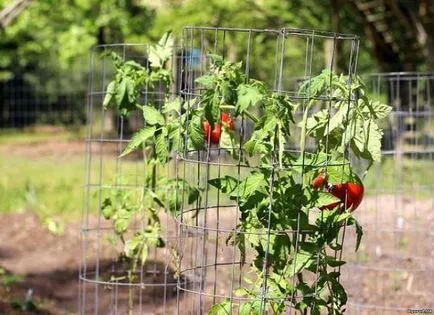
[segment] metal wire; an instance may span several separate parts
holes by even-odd
[[[434,237],[432,230],[434,203],[434,180],[431,175],[434,164],[434,122],[433,118],[434,108],[434,74],[415,72],[369,73],[362,76],[372,96],[383,103],[393,105],[392,115],[384,124],[384,136],[382,145],[383,161],[374,167],[375,178],[367,179],[376,188],[366,192],[367,196],[358,213],[359,220],[364,227],[364,243],[361,250],[351,258],[347,268],[352,276],[346,279],[351,290],[348,307],[350,314],[394,314],[412,309],[430,309],[434,300],[434,287],[430,279],[434,277],[433,258]],[[354,240],[347,239],[351,244]]]
[[[177,158],[177,166],[181,177],[191,182],[195,181],[203,190],[203,201],[194,207],[183,205],[177,219],[180,236],[178,249],[180,254],[179,267],[180,279],[200,279],[200,286],[187,287],[187,282],[178,281],[178,289],[190,303],[188,311],[178,302],[177,314],[206,314],[212,305],[226,301],[230,304],[231,314],[239,314],[241,310],[239,304],[244,301],[261,303],[264,315],[266,306],[271,301],[279,301],[287,306],[285,313],[291,314],[294,310],[289,305],[290,296],[285,299],[274,296],[268,291],[269,283],[267,260],[270,250],[271,238],[277,235],[295,235],[296,240],[295,249],[299,248],[299,241],[311,233],[301,228],[299,216],[297,229],[286,229],[276,230],[270,226],[274,204],[273,189],[269,190],[265,229],[247,233],[238,227],[241,220],[239,207],[240,191],[236,190],[231,201],[208,183],[209,179],[229,175],[236,179],[236,186],[240,184],[246,174],[255,169],[267,169],[274,175],[269,178],[269,186],[273,188],[279,175],[294,169],[295,165],[282,165],[276,160],[265,167],[260,166],[257,159],[253,158],[247,162],[242,158],[248,156],[242,146],[253,132],[252,123],[243,120],[237,121],[236,130],[239,137],[239,146],[225,148],[209,145],[202,151],[192,151],[186,145]],[[252,78],[262,80],[273,91],[303,105],[310,101],[316,101],[330,104],[329,111],[335,102],[347,102],[354,105],[357,97],[352,93],[340,99],[334,95],[310,95],[309,91],[303,94],[298,93],[299,83],[290,79],[295,77],[312,78],[320,73],[325,68],[334,71],[333,66],[324,62],[323,46],[325,41],[331,41],[335,44],[330,56],[332,64],[342,59],[346,60],[345,71],[351,80],[356,76],[359,40],[357,36],[305,30],[283,29],[274,30],[264,29],[249,29],[218,27],[192,27],[183,28],[183,52],[199,51],[196,62],[201,67],[192,69],[193,60],[189,52],[189,61],[184,63],[181,72],[184,79],[179,94],[189,105],[187,113],[201,105],[191,102],[203,94],[204,90],[196,86],[195,79],[209,71],[209,58],[207,54],[216,54],[232,62],[242,61],[243,71],[247,79]],[[240,297],[234,294],[235,290],[246,285],[245,278],[249,276],[249,268],[254,258],[254,254],[251,250],[246,253],[246,263],[242,261],[241,253],[234,241],[227,241],[235,235],[247,235],[261,235],[266,241],[264,245],[265,255],[262,264],[261,292],[255,297]],[[289,145],[285,151],[303,159],[296,166],[302,168],[301,181],[306,175],[306,159],[316,148],[306,139],[306,150],[301,152],[299,147]],[[291,55],[290,48],[297,45],[305,45],[307,52],[300,58]],[[324,160],[313,166],[319,168],[338,166],[344,168],[344,162],[337,165]],[[190,239],[185,236],[195,231],[204,234],[197,245],[197,238]],[[184,258],[192,247],[198,253],[198,257]],[[349,56],[337,56],[337,45],[347,52]],[[235,151],[236,158],[232,159],[225,151]],[[286,281],[295,284],[299,280],[294,276]],[[295,294],[291,299],[299,301],[302,297]],[[177,193],[185,195],[187,191],[180,189]],[[184,136],[184,145],[189,137],[188,132]],[[294,132],[295,139],[300,140],[300,135]],[[344,234],[340,240],[343,245]],[[271,61],[266,64],[263,60]],[[298,260],[295,254],[294,261]]]
[[[175,312],[177,291],[176,287],[178,282],[175,265],[178,236],[174,217],[162,209],[159,213],[162,231],[160,237],[166,245],[162,248],[150,248],[145,265],[138,263],[136,268],[132,271],[130,264],[124,257],[124,242],[138,231],[142,231],[148,226],[147,219],[142,219],[142,208],[130,219],[125,238],[120,238],[113,228],[113,222],[104,218],[101,211],[104,199],[112,194],[119,194],[129,197],[140,203],[140,197],[149,185],[144,182],[146,176],[151,170],[147,169],[143,160],[143,153],[136,153],[126,157],[119,157],[134,133],[145,125],[142,113],[133,113],[127,118],[122,117],[114,108],[104,109],[103,102],[109,82],[114,79],[115,70],[111,60],[103,55],[109,52],[115,52],[125,61],[133,60],[146,68],[151,67],[147,56],[148,46],[144,44],[113,44],[94,47],[91,54],[90,73],[87,101],[87,117],[86,162],[81,236],[82,242],[82,254],[80,272],[80,287],[79,314],[141,314],[148,312],[163,314]],[[138,104],[154,104],[160,109],[166,100],[166,96],[175,95],[179,89],[165,90],[163,84],[159,83],[153,87],[145,86],[139,93]],[[173,162],[165,167],[157,167],[156,172],[157,177],[164,176],[174,179]],[[186,238],[203,237],[200,233],[191,234]],[[167,189],[166,196],[177,192]],[[184,253],[184,257],[190,257],[189,253]],[[188,285],[195,285],[193,280]],[[148,237],[149,240],[157,237]]]

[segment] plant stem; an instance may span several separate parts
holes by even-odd
[[[258,117],[257,119],[253,114],[246,110],[244,110],[243,113],[248,117],[255,123],[258,123],[259,119],[258,121]]]

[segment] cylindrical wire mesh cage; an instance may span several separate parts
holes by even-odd
[[[175,311],[177,293],[176,252],[177,236],[174,218],[176,206],[175,193],[175,179],[173,154],[165,137],[164,127],[168,125],[171,117],[164,109],[164,104],[169,103],[176,89],[175,82],[176,65],[171,37],[163,38],[158,45],[132,44],[120,44],[97,46],[92,50],[87,112],[88,128],[82,232],[82,261],[80,273],[80,293],[79,314],[169,314]],[[163,51],[165,59],[159,59]]]
[[[269,30],[199,27],[186,27],[183,32],[183,52],[189,52],[190,61],[181,67],[182,84],[179,94],[183,100],[182,143],[177,161],[177,178],[196,184],[202,196],[194,205],[182,204],[177,220],[179,225],[179,273],[178,292],[188,305],[178,306],[178,314],[239,314],[328,313],[340,314],[344,311],[347,296],[339,281],[343,262],[342,250],[346,233],[353,233],[354,225],[360,237],[361,229],[349,211],[358,207],[364,193],[359,178],[351,168],[350,158],[355,154],[360,158],[369,154],[378,156],[379,146],[371,151],[363,143],[353,150],[353,138],[363,137],[363,127],[350,125],[356,116],[362,123],[375,123],[377,117],[371,116],[365,102],[358,102],[357,95],[362,89],[356,76],[359,39],[355,36],[292,29]],[[357,196],[345,192],[337,199],[334,190],[347,185],[359,189]],[[187,200],[187,192],[180,186],[177,192],[183,200]],[[373,136],[379,141],[379,129],[372,129]],[[197,279],[192,286],[181,279]],[[338,74],[337,65],[344,74]],[[362,111],[357,115],[356,106]],[[301,82],[295,77],[304,77]],[[345,231],[351,225],[351,231]]]
[[[360,223],[365,227],[364,242],[348,267],[351,271],[348,281],[352,297],[349,308],[355,314],[395,314],[409,310],[427,310],[432,308],[434,299],[434,287],[431,280],[434,275],[434,236],[432,232],[434,219],[434,181],[432,176],[434,164],[434,73],[380,73],[363,76],[368,92],[379,102],[389,104],[393,107],[392,113],[387,120],[383,121],[384,135],[382,143],[382,161],[374,166],[371,174],[366,178],[367,196],[359,212]]]

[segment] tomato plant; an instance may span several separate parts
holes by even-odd
[[[255,277],[246,277],[246,282],[233,292],[234,298],[225,300],[212,306],[208,314],[228,314],[234,311],[244,314],[283,313],[291,306],[302,314],[327,312],[331,314],[343,314],[347,300],[346,292],[340,281],[340,268],[345,262],[336,253],[342,249],[343,244],[339,242],[339,236],[345,226],[355,226],[357,236],[356,251],[363,235],[362,228],[349,210],[357,208],[363,196],[363,186],[352,169],[349,159],[350,153],[357,158],[368,160],[369,167],[380,158],[382,132],[377,121],[389,115],[390,107],[369,99],[359,78],[351,78],[326,71],[302,84],[296,98],[286,93],[273,91],[260,81],[246,78],[241,68],[243,64],[224,61],[222,57],[211,55],[210,71],[195,80],[203,91],[198,98],[189,101],[188,114],[183,127],[187,132],[186,141],[196,150],[203,149],[203,137],[207,138],[210,131],[222,124],[219,146],[247,162],[248,157],[259,156],[259,164],[251,167],[248,175],[241,179],[229,175],[210,179],[209,185],[214,186],[233,201],[240,213],[240,222],[227,241],[238,248],[241,254],[241,265],[247,264],[246,252],[252,250],[255,254],[248,267]],[[241,139],[235,133],[231,121],[237,119],[250,120],[254,125],[254,131],[248,139]],[[295,128],[299,128],[301,133],[298,153],[287,149]],[[313,138],[318,148],[313,152],[306,152],[305,143],[307,137]],[[293,117],[301,110],[303,119],[297,123]],[[259,108],[263,115],[256,118],[253,108]],[[324,95],[331,96],[327,102],[320,101]],[[206,121],[207,125],[201,128],[200,121]],[[329,192],[326,183],[333,183]],[[332,211],[318,211],[329,207]],[[320,108],[313,113],[312,108]]]
[[[127,277],[130,282],[134,281],[138,265],[146,262],[149,253],[152,248],[166,246],[165,241],[161,236],[161,224],[159,216],[159,210],[167,211],[174,217],[182,202],[175,191],[181,187],[189,194],[188,203],[193,203],[200,198],[200,191],[182,179],[170,178],[157,173],[158,168],[165,169],[172,158],[172,154],[180,144],[180,121],[182,101],[178,98],[171,98],[169,93],[171,84],[173,80],[168,65],[173,53],[173,36],[169,33],[164,35],[158,44],[150,45],[147,54],[150,66],[146,67],[132,60],[125,61],[116,54],[111,53],[116,70],[115,77],[108,85],[103,103],[104,107],[115,105],[122,116],[127,116],[136,111],[142,112],[145,125],[133,135],[119,158],[123,157],[136,150],[142,150],[145,167],[144,181],[139,192],[126,189],[122,178],[116,178],[117,183],[112,187],[109,195],[102,201],[101,212],[105,219],[112,221],[114,231],[124,246],[124,250],[120,254],[120,259],[130,261],[130,267]],[[161,109],[152,98],[153,92],[165,92],[166,99]],[[134,230],[132,235],[129,228],[132,218],[140,220],[142,228]],[[139,105],[138,100],[141,93],[149,93],[148,103]],[[129,313],[132,313],[133,301],[130,293]]]

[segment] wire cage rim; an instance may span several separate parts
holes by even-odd
[[[245,32],[260,33],[264,32],[269,33],[273,33],[281,35],[300,35],[313,36],[332,39],[343,40],[360,40],[360,36],[353,34],[332,32],[316,30],[312,30],[300,28],[290,28],[286,27],[273,29],[274,28],[245,28],[229,27],[207,26],[195,26],[191,25],[189,26],[184,26],[182,31],[195,30],[222,31],[233,32]]]

